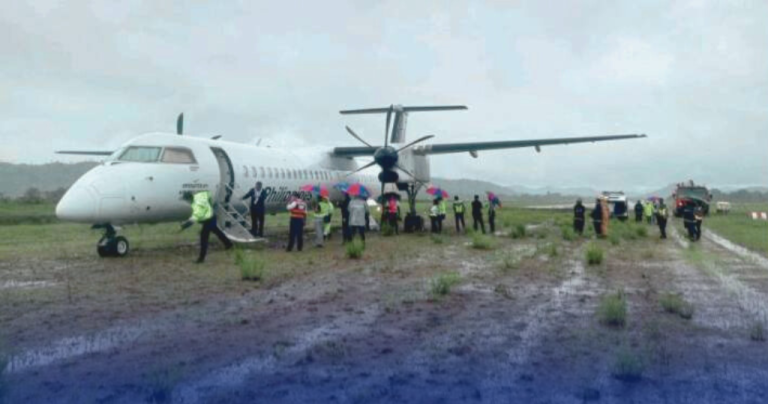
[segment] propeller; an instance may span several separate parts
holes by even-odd
[[[353,175],[374,165],[379,165],[382,170],[379,175],[379,179],[381,183],[381,194],[384,194],[384,186],[386,183],[397,182],[397,174],[393,170],[398,169],[406,174],[422,185],[425,185],[416,178],[414,174],[404,168],[398,163],[399,159],[399,153],[436,136],[432,135],[423,136],[397,149],[396,149],[389,144],[390,136],[390,128],[392,121],[392,116],[394,112],[401,113],[403,108],[390,105],[387,111],[385,127],[385,132],[384,145],[377,148],[373,155],[373,161],[346,175],[349,176]],[[353,137],[365,145],[374,148],[376,147],[367,142],[350,127],[346,126],[346,131]],[[393,126],[392,130],[396,129]]]

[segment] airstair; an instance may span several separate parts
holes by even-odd
[[[251,243],[265,241],[265,238],[258,238],[253,236],[250,231],[250,209],[247,203],[240,199],[230,197],[228,201],[221,201],[217,204],[216,211],[218,224],[221,229],[230,240],[237,243]],[[233,187],[226,185],[228,195],[237,195],[242,194],[234,191],[240,187]]]

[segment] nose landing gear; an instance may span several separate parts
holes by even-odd
[[[93,228],[96,229],[102,228],[106,231],[97,244],[97,252],[100,257],[123,257],[127,255],[130,250],[130,246],[128,240],[122,236],[117,236],[115,228],[109,224],[103,225],[94,225]]]

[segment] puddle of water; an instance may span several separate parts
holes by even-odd
[[[725,238],[709,230],[703,233],[703,236],[707,239],[743,258],[753,262],[757,264],[764,269],[768,269],[768,259],[759,254],[749,250],[746,248],[736,244]]]
[[[45,366],[55,362],[91,353],[103,352],[124,344],[134,342],[146,334],[157,331],[154,327],[116,327],[93,335],[70,337],[61,339],[44,348],[28,350],[11,357],[6,367],[5,372],[14,373],[25,371],[36,367]]]
[[[11,280],[0,283],[0,290],[11,289],[30,289],[52,287],[56,285],[56,283],[51,281],[20,281]]]
[[[371,306],[363,309],[359,312],[345,316],[339,317],[330,323],[310,330],[296,337],[296,343],[290,347],[282,354],[280,363],[274,356],[262,357],[258,356],[248,358],[241,362],[210,372],[201,378],[178,386],[172,395],[174,403],[193,404],[206,401],[206,396],[213,392],[220,391],[224,388],[235,388],[245,383],[248,377],[259,372],[272,372],[283,363],[293,363],[318,344],[365,332],[374,323],[381,313],[381,309],[377,306]]]

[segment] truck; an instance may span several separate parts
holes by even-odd
[[[703,185],[698,185],[691,180],[686,183],[678,183],[672,197],[675,202],[674,213],[674,217],[681,217],[687,203],[691,202],[698,206],[702,207],[705,215],[709,215],[709,209],[712,198],[711,194],[707,187]]]
[[[622,221],[627,220],[628,216],[628,203],[627,198],[623,191],[603,191],[602,194],[607,199],[608,205],[610,209],[612,218],[616,218]]]

